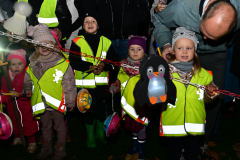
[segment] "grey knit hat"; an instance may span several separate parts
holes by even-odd
[[[15,11],[14,15],[12,17],[5,21],[3,27],[7,30],[17,35],[21,35],[26,33],[27,25],[26,17],[30,16],[30,15],[32,12],[32,7],[27,3],[23,1],[20,1],[15,3],[13,8]]]
[[[176,41],[182,38],[186,38],[192,40],[194,42],[195,46],[195,50],[197,50],[197,45],[199,42],[198,43],[198,38],[196,37],[195,32],[189,30],[183,27],[178,27],[174,33],[172,39],[172,47],[173,47]]]
[[[46,41],[50,41],[54,43],[56,43],[56,41],[51,32],[46,24],[39,24],[37,25],[33,27],[34,26],[29,26],[27,30],[28,31],[28,35],[33,37],[33,40],[40,42]]]

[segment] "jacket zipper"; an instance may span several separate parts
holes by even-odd
[[[123,5],[122,16],[122,20],[121,31],[121,35],[124,41],[123,32],[122,34],[123,21],[124,8],[125,0],[123,1]],[[128,2],[129,4],[129,1]]]
[[[111,9],[112,16],[112,20],[113,30],[113,35],[112,40],[114,37],[114,29],[113,16],[112,8],[111,1],[109,0]],[[107,0],[106,0],[106,4],[107,2]]]

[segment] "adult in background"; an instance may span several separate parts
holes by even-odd
[[[152,20],[153,13],[154,14],[160,12],[168,5],[166,4],[168,4],[173,0],[168,0],[166,1],[168,2],[164,2],[167,0],[155,0],[154,1],[152,5],[152,9],[151,7],[150,14]],[[152,34],[151,35],[149,50],[149,54],[155,54],[156,42]],[[154,28],[155,27],[153,27],[152,26],[151,33]]]
[[[213,80],[220,90],[224,88],[224,80],[226,60],[226,43],[233,38],[231,32],[240,28],[240,22],[236,23],[240,16],[240,2],[236,0],[230,0],[230,2],[225,1],[221,0],[199,0],[195,1],[189,0],[175,0],[170,3],[164,10],[153,15],[153,19],[152,21],[155,26],[153,34],[157,42],[162,50],[163,57],[167,60],[168,54],[174,54],[172,49],[171,42],[171,38],[175,29],[180,26],[195,32],[199,42],[198,50],[197,51],[200,62],[203,68],[212,71],[214,79]],[[207,147],[207,143],[209,139],[214,128],[215,123],[218,115],[219,110],[223,102],[223,95],[220,95],[218,100],[213,103],[206,105],[206,131],[204,139],[204,146],[201,148],[203,149],[202,156],[207,156],[206,151]]]
[[[91,9],[96,10],[99,16],[101,29],[103,31],[103,35],[112,41],[112,44],[115,50],[119,57],[120,61],[125,58],[127,57],[127,52],[128,36],[131,35],[139,35],[138,27],[141,22],[144,22],[147,17],[148,13],[148,2],[145,0],[92,0],[88,0],[88,4]]]
[[[42,23],[46,24],[50,29],[54,29],[57,33],[58,38],[62,45],[65,44],[65,40],[68,39],[71,33],[71,25],[72,23],[71,18],[71,14],[67,6],[66,1],[67,0],[18,0],[19,1],[25,1],[29,3],[32,7],[33,9],[32,13],[27,19],[28,23],[33,26],[38,25],[36,24]],[[18,1],[16,0],[11,0],[14,2]]]

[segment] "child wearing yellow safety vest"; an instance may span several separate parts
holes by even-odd
[[[53,159],[63,159],[66,155],[65,149],[66,141],[66,129],[64,121],[64,116],[67,110],[67,107],[72,108],[68,111],[72,111],[74,106],[75,106],[76,88],[73,72],[68,60],[66,58],[59,50],[55,48],[51,48],[41,45],[35,45],[36,51],[29,58],[30,62],[29,66],[26,70],[24,81],[24,85],[23,89],[28,95],[28,97],[31,97],[31,103],[33,112],[33,116],[40,118],[42,125],[42,133],[43,137],[42,144],[42,148],[40,154],[37,155],[36,159],[42,159],[47,157],[53,154],[52,143],[52,118],[54,122],[54,128],[57,132],[57,141],[54,147],[55,150]],[[30,26],[28,29],[28,35],[33,37],[33,40],[37,41],[41,43],[45,43],[53,45],[57,47],[56,41],[48,28],[48,26],[44,24],[40,24],[35,26]]]
[[[109,83],[115,80],[118,72],[118,67],[114,66],[111,64],[102,62],[94,58],[83,56],[78,55],[70,52],[69,56],[70,64],[75,71],[76,86],[80,89],[83,87],[87,89],[92,97],[92,103],[90,108],[86,112],[81,114],[81,118],[82,118],[87,130],[87,147],[92,148],[97,146],[95,137],[102,143],[106,143],[105,138],[105,134],[103,128],[103,124],[106,118],[106,100],[110,97],[109,92],[105,89],[109,89]],[[110,60],[116,62],[118,61],[118,57],[112,45],[110,40],[103,36],[98,30],[99,26],[98,17],[97,13],[93,11],[90,11],[84,15],[82,20],[83,24],[83,30],[79,32],[79,36],[74,39],[70,50],[79,52],[83,53],[88,56],[99,57]],[[84,72],[89,70],[94,69],[86,73]]]
[[[148,125],[148,119],[144,110],[140,109],[135,102],[134,96],[133,95],[133,91],[137,82],[139,81],[140,77],[139,71],[132,68],[125,67],[121,67],[117,77],[117,80],[113,83],[109,89],[111,93],[115,93],[121,91],[121,96],[122,114],[125,119],[125,125],[126,129],[132,132],[133,143],[133,147],[131,151],[127,155],[124,159],[133,159],[137,158],[141,160],[145,159],[145,153],[146,131],[146,127],[144,127]],[[141,62],[145,55],[146,51],[146,42],[145,37],[131,36],[128,42],[128,55],[127,59],[122,62],[122,63],[131,67],[139,67]]]
[[[167,136],[167,159],[170,160],[180,159],[181,153],[184,148],[184,159],[191,160],[198,159],[198,155],[199,147],[198,143],[199,137],[205,133],[205,123],[206,115],[204,103],[204,100],[208,99],[212,99],[216,97],[217,93],[213,90],[218,88],[213,82],[213,77],[210,71],[204,70],[201,66],[196,53],[198,40],[194,32],[188,30],[183,27],[178,27],[173,35],[172,40],[172,46],[175,56],[172,56],[169,60],[170,75],[170,79],[175,78],[184,79],[192,83],[196,83],[207,87],[209,91],[204,91],[203,89],[176,81],[172,80],[176,88],[177,93],[175,105],[168,103],[166,108],[164,106],[161,114],[160,125],[160,136]]]

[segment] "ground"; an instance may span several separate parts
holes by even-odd
[[[121,122],[121,126],[116,134],[107,138],[108,143],[105,145],[100,145],[94,149],[88,149],[85,145],[87,136],[85,127],[81,120],[81,115],[76,107],[73,112],[68,114],[68,119],[69,133],[71,137],[72,141],[67,144],[66,149],[67,155],[66,160],[78,159],[79,160],[124,160],[127,152],[131,150],[132,141],[130,132],[126,131],[124,127],[124,122]],[[237,160],[236,152],[231,148],[234,143],[240,142],[240,115],[238,114],[226,116],[227,110],[231,104],[228,104],[223,107],[221,114],[219,129],[219,133],[223,139],[220,141],[216,141],[212,138],[209,143],[209,153],[218,160]],[[158,122],[157,115],[155,119],[154,117],[147,129],[146,156],[146,160],[166,160],[166,153],[165,142],[164,138],[159,138]],[[41,144],[39,138],[41,135],[40,131],[36,134],[37,140],[37,144],[38,148],[35,154],[30,154],[26,152],[27,146],[20,145],[12,146],[11,147],[12,137],[7,140],[0,140],[0,160],[32,160],[40,152]],[[115,110],[120,111],[120,107],[117,105],[115,105]],[[53,141],[56,142],[56,132]],[[52,157],[46,158],[50,160]],[[154,112],[158,114],[157,111],[152,111]],[[238,113],[237,111],[234,113]]]

